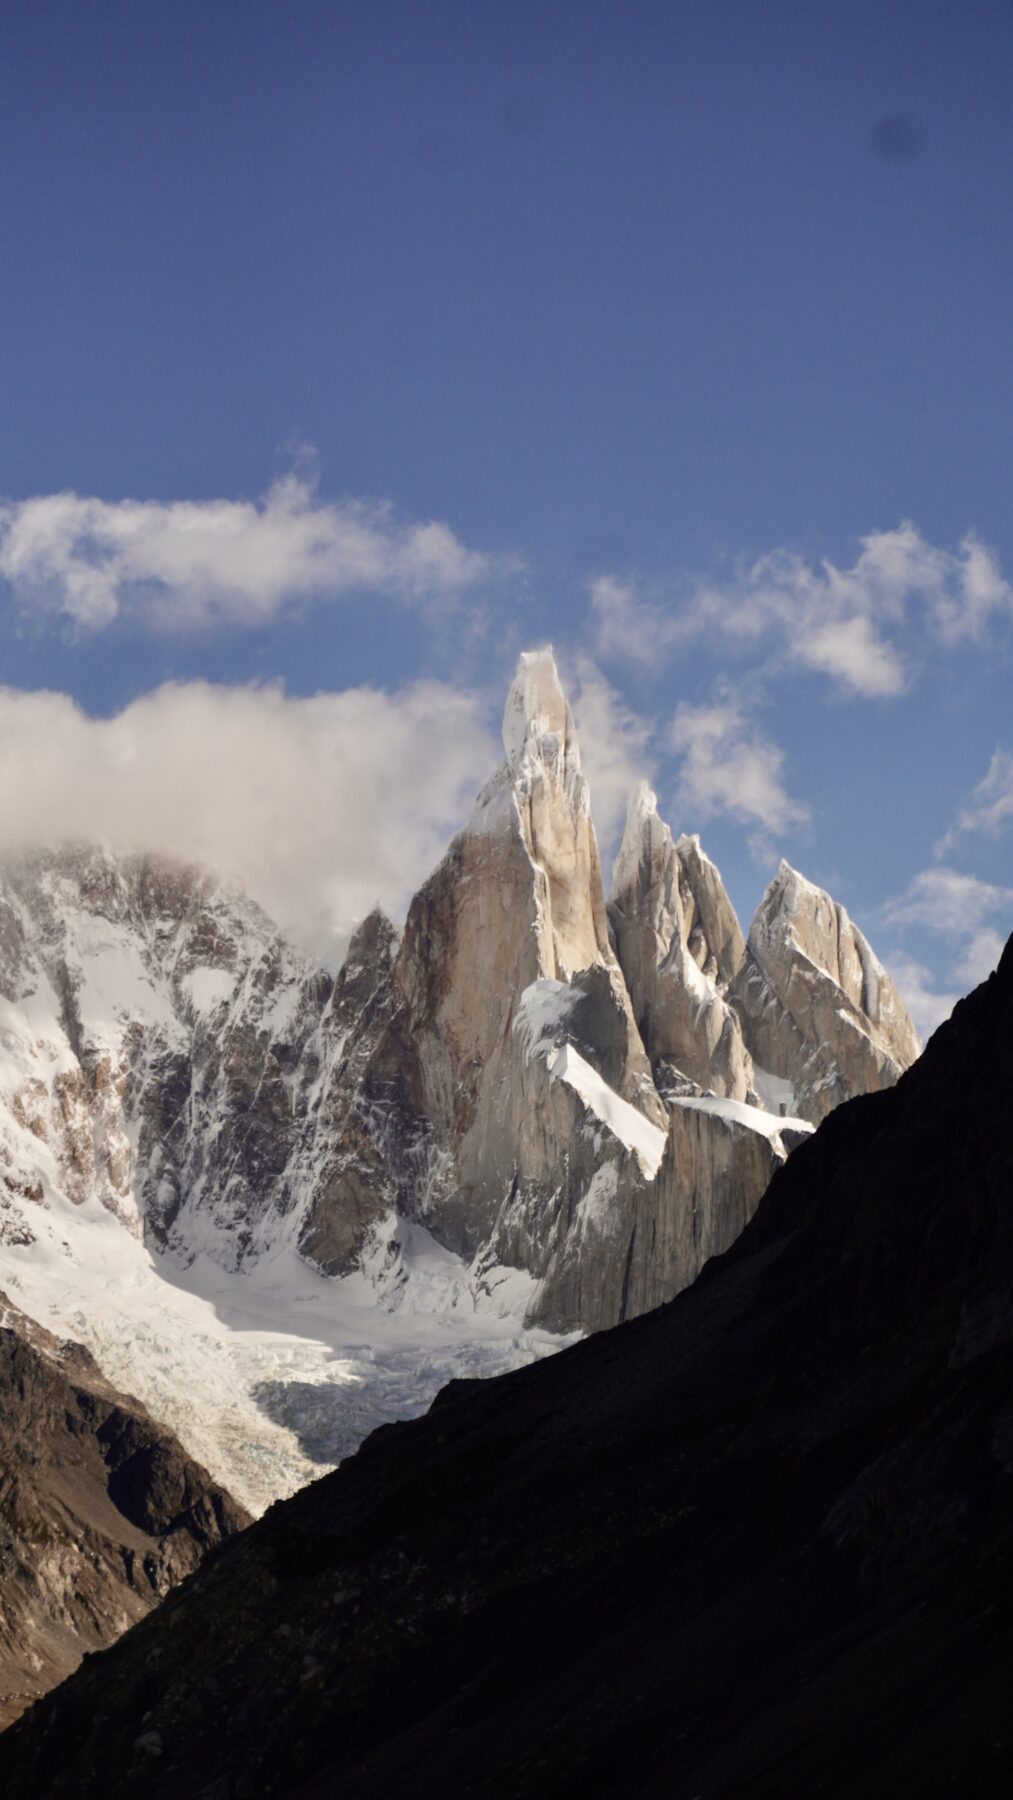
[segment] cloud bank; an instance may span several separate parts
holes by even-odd
[[[191,630],[220,623],[256,627],[313,598],[338,598],[353,593],[383,595],[419,605],[444,603],[520,567],[516,562],[469,550],[441,522],[399,523],[389,505],[359,501],[324,502],[306,479],[292,473],[273,484],[259,501],[106,501],[66,492],[0,505],[0,571],[19,607],[35,616],[60,616],[82,631],[99,631],[125,612],[166,630]]]
[[[332,962],[351,926],[379,900],[396,916],[464,819],[474,787],[500,755],[473,699],[438,683],[422,682],[393,695],[366,688],[292,699],[279,687],[220,687],[200,682],[162,686],[108,719],[91,719],[62,693],[0,691],[0,851],[25,843],[89,837],[204,862],[238,879],[278,922],[306,946]]]

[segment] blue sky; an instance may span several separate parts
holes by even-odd
[[[2,427],[0,431],[0,737],[7,759],[6,831],[121,828],[229,862],[280,912],[323,938],[377,893],[395,905],[452,828],[493,750],[490,734],[517,649],[551,639],[575,696],[603,839],[611,842],[627,781],[648,774],[675,829],[700,830],[746,919],[780,853],[836,893],[898,969],[925,1020],[984,968],[1013,921],[1013,525],[1009,504],[1013,243],[1013,16],[1003,0],[708,4],[333,3],[119,6],[7,2],[0,70]]]

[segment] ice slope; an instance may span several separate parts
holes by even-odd
[[[202,1255],[185,1270],[147,1248],[94,1198],[77,1207],[56,1195],[33,1210],[34,1243],[0,1245],[0,1288],[37,1323],[90,1349],[107,1378],[143,1401],[231,1493],[255,1514],[335,1465],[377,1425],[424,1411],[440,1387],[453,1377],[496,1374],[549,1354],[566,1340],[520,1327],[525,1301],[513,1271],[470,1271],[414,1225],[393,1258],[387,1245],[386,1289],[380,1294],[368,1273],[335,1281],[316,1274],[289,1249],[263,1260],[246,1273],[231,1273]]]

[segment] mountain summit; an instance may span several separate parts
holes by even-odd
[[[864,936],[839,904],[782,860],[760,903],[752,923],[742,967],[735,983],[734,997],[756,1060],[791,1086],[795,1107],[817,1122],[845,1098],[891,1085],[919,1054],[920,1043],[901,997]]]
[[[608,1327],[670,1299],[739,1234],[791,1146],[838,1100],[892,1083],[918,1047],[896,991],[843,909],[782,865],[745,942],[717,870],[693,836],[672,837],[648,788],[633,796],[608,906],[577,735],[551,650],[522,654],[504,709],[504,760],[479,793],[469,819],[411,903],[402,932],[378,912],[360,924],[336,981],[292,948],[258,907],[211,872],[85,844],[39,848],[0,867],[0,1284],[40,1325],[86,1344],[110,1380],[132,1389],[251,1510],[347,1450],[389,1407],[425,1404],[455,1361],[460,1333],[522,1358],[543,1352],[542,1335]],[[278,1318],[366,1318],[440,1319],[427,1387],[386,1376],[381,1410],[364,1401],[351,1426],[334,1354],[326,1378],[279,1380],[265,1344],[231,1388],[224,1373],[250,1363],[212,1350],[224,1316],[266,1318],[268,1291]],[[353,1360],[359,1382],[371,1395],[378,1365]],[[167,1353],[161,1332],[167,1318],[183,1364]]]

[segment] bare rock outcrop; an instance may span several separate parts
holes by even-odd
[[[745,1103],[737,1106],[738,1116],[694,1101],[674,1098],[658,1164],[650,1178],[632,1151],[598,1158],[565,1231],[561,1230],[549,1256],[539,1298],[539,1321],[565,1331],[577,1323],[593,1331],[653,1310],[693,1283],[706,1261],[729,1248],[753,1215],[776,1170],[786,1159],[786,1147],[773,1122]]]
[[[740,924],[717,867],[704,852],[698,835],[683,834],[676,840],[675,849],[680,865],[680,889],[688,946],[696,962],[724,995],[740,969],[745,953],[745,944]]]
[[[698,838],[682,837],[677,844],[658,814],[656,796],[644,783],[632,797],[614,874],[609,913],[621,967],[658,1087],[669,1093],[706,1091],[744,1101],[752,1090],[752,1069],[739,1020],[725,996],[745,954],[741,931],[715,865],[703,855]]]
[[[893,1085],[920,1053],[920,1042],[899,993],[863,935],[842,906],[783,861],[760,903],[750,930],[745,959],[734,986],[734,999],[761,1084],[765,1072],[786,1088],[790,1110],[817,1122],[844,1100]]]

